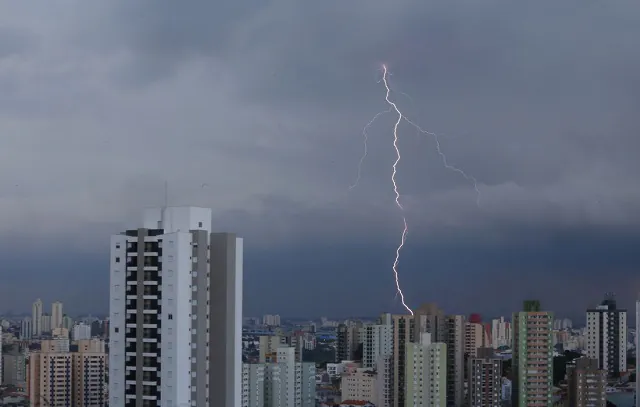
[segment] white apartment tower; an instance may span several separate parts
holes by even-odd
[[[367,369],[376,369],[377,373],[376,377],[376,390],[378,393],[376,397],[376,405],[380,407],[389,407],[392,403],[392,380],[393,373],[392,366],[393,344],[393,324],[391,314],[386,313],[380,316],[377,324],[373,325],[365,325],[360,329],[359,336],[363,346],[362,368]]]
[[[443,343],[432,343],[430,333],[421,333],[420,343],[410,343],[406,344],[407,351],[406,364],[406,404],[413,406],[446,406],[447,398],[447,346]]]
[[[43,309],[43,302],[39,299],[33,303],[32,308],[32,335],[38,337],[42,335],[43,329],[42,323]]]
[[[230,233],[211,233],[211,209],[191,207],[165,207],[145,210],[142,228],[127,231],[111,237],[110,292],[110,322],[109,405],[127,407],[206,407],[210,406],[237,407],[241,405],[242,381],[241,345],[242,301],[242,266],[243,240]]]
[[[74,341],[91,339],[91,326],[88,325],[84,323],[79,323],[75,325],[74,324],[72,331],[72,337]]]
[[[243,371],[242,375],[243,379],[242,384],[242,407],[265,407],[265,401],[264,397],[265,391],[265,363],[259,363],[257,364],[243,364]]]
[[[602,303],[594,309],[587,310],[587,357],[598,360],[599,365],[599,369],[608,371],[609,374],[614,376],[627,371],[627,314],[626,310],[617,308],[615,299],[613,294],[608,294]]]
[[[32,332],[33,327],[32,318],[27,316],[21,321],[20,334],[20,339],[23,340],[30,340],[32,337]]]
[[[296,362],[295,352],[295,348],[291,347],[282,347],[277,350],[277,362],[265,364],[264,394],[265,406],[272,407],[315,407],[315,374],[316,372],[314,363]]]
[[[392,355],[393,351],[393,327],[390,314],[383,314],[377,324],[365,325],[359,329],[359,337],[363,344],[362,368],[375,368],[380,358]]]
[[[510,322],[506,321],[503,316],[498,319],[492,319],[491,334],[492,347],[496,349],[503,346],[511,346],[512,328]]]
[[[51,324],[51,330],[62,327],[63,318],[64,314],[63,313],[63,303],[58,301],[52,303]]]

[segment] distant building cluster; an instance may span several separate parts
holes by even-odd
[[[0,338],[0,406],[56,406],[103,407],[107,405],[108,399],[107,380],[108,358],[107,346],[108,334],[108,319],[101,319],[89,316],[74,320],[63,312],[63,303],[54,301],[51,314],[44,313],[42,300],[38,299],[33,303],[31,316],[20,318],[7,318],[2,321],[3,330]]]
[[[510,316],[483,320],[479,314],[459,315],[445,313],[437,304],[425,303],[411,314],[384,313],[374,320],[348,319],[295,320],[274,314],[242,318],[243,240],[232,233],[213,232],[211,209],[190,207],[164,207],[145,210],[141,226],[110,237],[110,306],[108,318],[73,318],[64,313],[63,302],[53,302],[47,313],[40,298],[33,303],[29,317],[7,317],[0,321],[0,405],[48,407],[399,407],[591,406],[606,407],[608,399],[636,397],[636,385],[630,378],[639,362],[636,331],[628,328],[627,310],[619,308],[611,293],[599,305],[586,310],[586,327],[575,327],[570,319],[557,319],[536,300],[525,301],[521,309]],[[636,323],[640,325],[640,300],[636,306]],[[629,363],[633,351],[637,364]]]

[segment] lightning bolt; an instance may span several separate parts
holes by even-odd
[[[478,186],[478,182],[476,178],[472,176],[467,174],[466,172],[459,168],[450,164],[449,163],[446,156],[442,150],[441,147],[438,134],[423,129],[418,125],[412,121],[405,117],[402,119],[417,129],[420,132],[432,136],[435,142],[436,146],[436,150],[438,154],[441,158],[443,165],[446,169],[450,170],[459,174],[468,181],[472,183],[476,194],[476,204],[478,207],[480,206],[481,194],[480,190]]]
[[[391,112],[392,108],[379,112],[364,126],[362,133],[364,141],[364,149],[363,154],[360,159],[357,169],[357,176],[355,181],[349,188],[350,190],[355,188],[358,184],[361,177],[361,173],[362,165],[367,156],[368,152],[368,131],[369,127],[373,124],[380,115]]]
[[[399,125],[402,121],[404,117],[403,115],[394,102],[390,100],[390,96],[391,90],[388,84],[387,77],[388,71],[386,65],[383,65],[383,78],[382,78],[386,91],[385,100],[390,105],[390,109],[394,109],[398,116],[393,128],[393,134],[394,138],[393,145],[396,152],[396,159],[392,167],[392,173],[391,180],[393,185],[393,189],[396,196],[395,200],[396,204],[401,211],[404,212],[404,208],[400,202],[400,196],[396,180],[397,166],[401,159],[401,154],[398,145],[398,137],[397,133]],[[399,280],[398,267],[400,257],[400,253],[406,241],[406,237],[408,230],[406,218],[403,212],[403,221],[404,227],[401,238],[401,241],[396,250],[396,254],[392,269],[393,269],[397,291],[400,296],[402,305],[412,316],[414,314],[411,308],[406,304],[403,291],[402,291]]]
[[[429,135],[434,139],[436,146],[436,150],[442,161],[443,166],[447,169],[457,173],[473,184],[476,195],[476,203],[479,207],[481,195],[478,185],[477,179],[456,166],[450,164],[446,156],[442,150],[438,134],[423,129],[418,125],[406,117],[400,110],[395,102],[390,99],[391,89],[388,82],[389,73],[386,64],[382,64],[382,68],[383,74],[381,79],[378,83],[383,82],[386,91],[385,98],[386,103],[390,106],[388,110],[382,111],[376,114],[368,124],[363,128],[364,148],[364,152],[359,162],[356,181],[348,189],[352,189],[357,186],[361,176],[361,171],[362,165],[367,155],[368,149],[367,145],[368,139],[367,130],[375,121],[380,115],[394,111],[397,115],[397,119],[394,124],[393,129],[393,144],[396,154],[396,159],[393,164],[391,178],[395,195],[395,203],[402,213],[403,225],[403,230],[400,242],[396,249],[396,253],[392,269],[394,274],[396,286],[396,298],[399,294],[403,306],[411,315],[415,315],[412,309],[406,304],[404,294],[401,288],[399,278],[398,267],[400,259],[400,254],[406,242],[408,227],[403,205],[400,201],[400,195],[396,179],[398,165],[401,160],[401,154],[398,144],[399,139],[398,134],[399,125],[404,121],[412,126],[422,134]],[[413,101],[411,97],[405,93],[399,92],[408,98]]]

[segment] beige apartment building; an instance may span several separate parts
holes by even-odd
[[[343,375],[341,379],[341,384],[342,400],[353,400],[370,402],[376,405],[376,406],[381,405],[378,400],[378,396],[379,392],[377,388],[377,374],[373,369],[367,368],[358,368],[353,372]]]
[[[34,407],[65,407],[71,405],[78,407],[103,407],[106,402],[106,356],[104,342],[97,339],[78,341],[78,352],[69,352],[69,339],[63,338],[42,341],[40,351],[31,353],[29,358],[27,384],[30,403]]]
[[[484,324],[475,322],[466,322],[465,327],[465,344],[464,342],[465,353],[472,357],[477,357],[477,349],[491,346],[490,339]]]

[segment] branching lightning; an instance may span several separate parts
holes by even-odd
[[[444,167],[449,170],[456,172],[472,183],[476,194],[476,204],[480,206],[480,192],[476,178],[469,175],[461,169],[450,164],[441,147],[439,138],[437,134],[423,129],[405,116],[400,110],[394,101],[390,100],[391,90],[388,81],[389,72],[386,65],[382,64],[383,71],[382,80],[386,90],[385,99],[386,103],[390,106],[389,110],[378,113],[365,127],[363,132],[365,139],[365,152],[360,161],[358,168],[358,178],[355,184],[351,188],[355,187],[360,178],[360,174],[362,163],[367,154],[367,136],[366,131],[380,114],[394,110],[398,117],[393,126],[393,144],[396,154],[396,159],[392,167],[391,179],[395,196],[395,203],[402,213],[403,223],[404,228],[401,236],[401,240],[396,249],[396,254],[393,265],[393,269],[397,291],[396,295],[400,296],[401,302],[405,309],[412,315],[414,314],[411,308],[406,304],[403,292],[400,285],[398,269],[400,258],[400,254],[406,242],[408,227],[403,205],[400,201],[400,195],[396,179],[397,171],[397,167],[401,160],[401,154],[398,144],[398,129],[401,122],[404,121],[416,128],[420,133],[432,136],[436,145],[436,150],[442,161]]]
[[[367,156],[368,152],[368,129],[375,121],[380,115],[391,112],[392,108],[379,112],[364,126],[362,133],[364,141],[364,150],[357,167],[357,176],[355,181],[349,188],[350,190],[356,187],[360,181],[362,165]]]
[[[394,102],[390,100],[390,93],[391,91],[387,79],[387,75],[388,71],[386,65],[383,65],[383,80],[386,91],[385,100],[397,114],[398,118],[395,123],[393,129],[393,134],[394,138],[393,145],[396,152],[396,159],[392,167],[392,172],[391,179],[396,197],[395,201],[400,210],[404,212],[404,208],[400,202],[400,196],[396,182],[397,166],[401,159],[401,154],[398,145],[398,139],[397,130],[404,117],[403,115]],[[406,237],[408,230],[406,218],[403,213],[403,220],[404,228],[402,234],[401,241],[396,250],[396,254],[393,266],[393,270],[396,284],[397,292],[400,296],[402,305],[413,315],[414,314],[411,308],[406,304],[403,291],[401,289],[399,281],[398,266],[400,258],[400,253],[406,241]]]
[[[481,193],[479,189],[477,180],[474,176],[469,175],[463,170],[448,163],[447,157],[443,152],[440,145],[439,136],[435,133],[425,130],[412,121],[405,117],[402,119],[417,129],[420,133],[431,135],[435,142],[436,146],[436,150],[438,154],[441,158],[443,165],[446,169],[456,172],[472,183],[476,194],[476,205],[480,206]]]
[[[368,129],[376,120],[381,114],[394,112],[398,115],[393,127],[393,144],[396,154],[396,158],[392,166],[391,180],[393,185],[393,190],[395,194],[395,203],[402,213],[403,225],[404,226],[400,242],[396,249],[396,253],[393,265],[393,270],[396,286],[396,296],[400,296],[401,302],[405,309],[412,315],[414,314],[413,310],[406,304],[404,294],[401,288],[399,278],[398,268],[401,252],[407,240],[408,228],[407,218],[404,214],[404,208],[400,200],[400,194],[396,180],[397,168],[401,160],[401,154],[398,144],[399,139],[398,134],[398,129],[401,123],[404,121],[412,126],[418,131],[423,134],[431,136],[435,142],[437,152],[441,159],[443,166],[447,169],[459,174],[473,185],[476,195],[476,203],[479,207],[481,195],[476,178],[468,174],[461,169],[449,163],[447,157],[442,150],[438,134],[425,130],[405,116],[391,98],[391,89],[389,85],[388,78],[391,74],[388,70],[387,66],[383,63],[382,68],[382,77],[377,83],[382,82],[386,90],[385,98],[385,102],[389,105],[389,109],[377,113],[364,127],[362,133],[364,140],[364,151],[359,162],[357,172],[357,177],[353,185],[349,187],[350,190],[356,187],[360,181],[362,165],[368,154]],[[411,97],[405,93],[401,92],[397,92],[405,96],[413,101]]]

